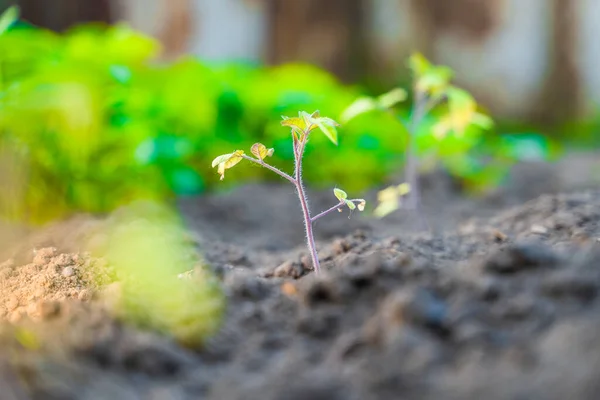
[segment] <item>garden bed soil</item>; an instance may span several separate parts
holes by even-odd
[[[227,295],[227,311],[221,330],[198,349],[185,347],[168,338],[120,322],[111,315],[100,293],[111,293],[94,275],[110,267],[80,250],[82,239],[94,239],[104,219],[81,216],[34,233],[25,232],[5,251],[0,270],[0,375],[1,399],[222,399],[341,399],[597,399],[600,386],[600,190],[589,188],[591,179],[576,180],[599,164],[593,156],[588,164],[521,165],[506,188],[483,199],[465,198],[450,179],[439,175],[425,178],[425,209],[431,229],[422,231],[413,215],[403,210],[381,221],[346,212],[325,217],[315,225],[323,271],[318,277],[310,268],[293,188],[281,185],[248,185],[223,194],[180,200],[179,206],[191,231],[189,240],[195,243],[221,281]],[[312,193],[311,208],[318,211],[336,201],[328,191]]]

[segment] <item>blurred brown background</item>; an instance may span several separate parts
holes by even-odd
[[[315,63],[333,72],[346,82],[377,81],[382,87],[393,84],[404,69],[405,60],[412,51],[419,50],[438,63],[449,65],[456,70],[458,83],[470,90],[498,117],[523,119],[552,124],[593,114],[600,101],[600,46],[596,43],[600,33],[600,1],[595,0],[194,0],[27,0],[19,0],[25,18],[34,23],[60,31],[76,23],[88,21],[127,22],[134,27],[158,38],[164,45],[166,58],[172,58],[188,52],[210,60],[247,60],[277,63],[302,60]]]

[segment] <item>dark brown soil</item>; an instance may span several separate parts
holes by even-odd
[[[450,180],[438,175],[425,178],[426,212],[432,231],[417,230],[413,216],[403,211],[383,220],[372,220],[368,216],[332,214],[315,225],[324,273],[312,274],[303,244],[303,232],[293,189],[285,186],[248,185],[225,194],[181,200],[180,205],[194,241],[221,280],[228,298],[227,314],[220,332],[199,348],[187,348],[153,332],[142,331],[115,319],[95,294],[105,289],[89,278],[89,268],[109,268],[102,262],[79,252],[76,243],[103,221],[82,217],[21,240],[11,253],[14,261],[0,265],[0,314],[6,321],[0,331],[0,399],[221,399],[343,399],[598,399],[600,381],[600,189],[589,188],[590,180],[576,180],[599,159],[594,157],[584,169],[565,175],[565,166],[520,166],[508,187],[484,199],[468,199],[459,194]],[[327,192],[312,194],[311,207],[315,210],[329,206],[334,196]]]

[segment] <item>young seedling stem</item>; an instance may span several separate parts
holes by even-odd
[[[284,117],[282,125],[290,127],[292,131],[293,146],[295,166],[293,177],[264,161],[265,157],[273,155],[274,149],[267,149],[262,143],[255,143],[250,150],[255,157],[249,156],[239,149],[233,153],[220,156],[213,160],[212,166],[217,167],[222,180],[224,176],[225,170],[231,168],[244,159],[266,168],[295,185],[302,211],[307,244],[315,272],[320,273],[320,265],[314,237],[313,226],[314,221],[346,205],[351,210],[357,208],[362,211],[365,205],[365,199],[347,199],[346,193],[339,189],[334,189],[334,193],[339,202],[330,208],[312,217],[308,205],[308,201],[302,179],[302,164],[305,148],[312,130],[318,128],[333,142],[337,145],[337,132],[335,128],[338,124],[329,118],[320,117],[318,112],[311,114],[300,112],[298,117],[290,118]]]

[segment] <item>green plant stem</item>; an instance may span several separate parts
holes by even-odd
[[[324,211],[316,215],[311,218],[311,222],[313,222],[322,217],[342,207],[346,206],[346,204],[344,201],[340,201],[339,203]],[[363,199],[350,199],[352,200],[347,200],[354,203],[360,203],[364,201]]]
[[[320,272],[320,265],[316,248],[313,231],[312,221],[304,188],[302,182],[302,158],[307,140],[308,136],[306,133],[304,140],[297,142],[297,149],[295,149],[295,183],[299,199],[303,213],[307,242],[314,269],[317,274]]]
[[[244,154],[242,157],[247,160],[257,164],[270,170],[274,172],[285,179],[289,181],[293,184],[295,185],[297,184],[296,180],[289,175],[275,167],[272,166],[266,163],[262,160],[256,158],[250,157]]]

